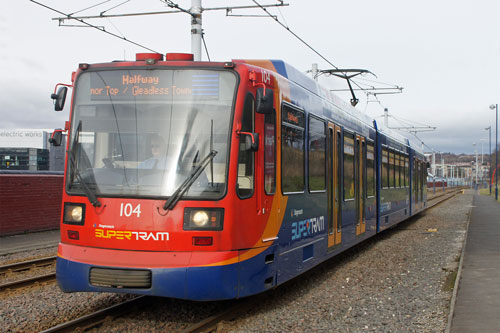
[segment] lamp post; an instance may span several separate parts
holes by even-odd
[[[498,165],[498,104],[493,104],[489,106],[491,110],[496,110],[496,132],[495,149],[495,153],[496,157],[495,162],[495,171]],[[495,179],[496,177],[495,183],[496,181],[495,188],[495,200],[498,201],[498,172],[495,172]]]
[[[492,164],[491,147],[491,126],[488,127],[484,129],[489,131],[489,158],[490,156],[489,169],[488,176],[489,190],[490,196],[492,192],[491,186],[491,182],[490,179],[492,175]]]
[[[484,181],[484,174],[483,170],[484,158],[484,147],[483,142],[487,140],[485,139],[480,139],[481,143],[481,156],[480,179],[481,186],[483,185]]]
[[[474,150],[475,154],[475,178],[474,189],[477,190],[478,174],[478,154],[476,146],[476,143],[473,143]]]

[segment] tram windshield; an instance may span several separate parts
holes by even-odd
[[[157,69],[151,70],[120,69],[116,70],[90,71],[81,74],[75,85],[75,95],[68,155],[68,167],[67,188],[70,193],[86,194],[89,190],[97,196],[169,197],[188,178],[193,176],[193,171],[204,161],[209,161],[186,192],[183,197],[215,199],[223,195],[226,187],[230,124],[236,88],[236,76],[229,71],[206,70],[188,70]]]

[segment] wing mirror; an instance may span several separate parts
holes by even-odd
[[[274,101],[274,97],[273,90],[271,89],[258,88],[256,92],[256,106],[255,110],[257,113],[264,114],[272,114],[273,110]]]
[[[62,142],[63,134],[63,130],[61,129],[56,129],[54,131],[49,139],[49,143],[53,146],[60,146]]]
[[[245,151],[257,151],[259,146],[259,135],[258,133],[250,132],[238,132],[238,135],[245,135],[245,139],[244,143],[245,147]]]
[[[54,101],[54,107],[55,111],[62,111],[64,107],[65,102],[68,88],[65,86],[61,86],[57,91],[57,93],[53,94],[51,94],[51,97]]]

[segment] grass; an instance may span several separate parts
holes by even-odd
[[[457,277],[458,270],[454,270],[454,271],[448,273],[446,277],[445,282],[442,288],[443,291],[453,291],[455,285],[455,281]]]
[[[490,195],[489,190],[489,188],[482,188],[479,190],[479,194],[482,195]],[[492,192],[491,194],[494,198],[495,194],[495,188],[496,187],[492,186]],[[499,190],[499,195],[498,202],[500,202],[500,187]]]

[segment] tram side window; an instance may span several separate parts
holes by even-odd
[[[308,146],[309,150],[308,155],[308,168],[309,172],[308,176],[309,188],[310,191],[324,191],[326,187],[326,131],[326,124],[322,121],[312,117],[309,117],[309,139]]]
[[[367,147],[367,157],[366,161],[367,171],[367,196],[370,197],[375,195],[376,179],[375,174],[375,153],[374,144],[370,142],[368,142]]]
[[[401,156],[399,153],[395,153],[394,156],[394,166],[396,170],[395,174],[396,180],[395,186],[397,187],[401,187],[401,166],[400,162]]]
[[[416,166],[417,164],[415,175],[416,173],[417,181],[417,185],[418,183],[417,190],[418,192],[422,191],[422,169],[420,165],[420,160],[417,160]]]
[[[343,177],[344,200],[354,199],[355,195],[355,170],[354,147],[354,135],[350,133],[344,132],[344,144]]]
[[[266,194],[270,195],[275,193],[276,181],[275,170],[276,166],[276,160],[275,135],[276,137],[275,131],[276,131],[275,127],[276,122],[275,111],[273,110],[272,114],[265,114],[264,135],[264,186]]]
[[[286,193],[303,192],[304,188],[304,142],[305,118],[303,112],[287,105],[283,103],[282,110],[282,130],[281,134],[282,138],[282,155],[281,159],[282,171],[282,192]]]
[[[405,186],[405,166],[404,155],[405,154],[401,153],[400,158],[400,187],[404,188]]]
[[[399,163],[400,167],[400,187],[404,188],[405,184],[404,173],[404,155],[402,154],[399,155],[400,161],[399,159],[400,165]]]
[[[427,187],[427,177],[428,173],[427,168],[427,164],[424,160],[423,166],[424,164],[423,169],[423,181],[424,187]]]
[[[421,192],[423,188],[423,165],[422,161],[419,161],[419,191]]]
[[[394,186],[394,179],[395,175],[394,168],[394,153],[393,151],[389,151],[389,183],[388,187],[391,188],[395,187]]]
[[[247,150],[245,144],[247,137],[241,134],[239,144],[238,167],[237,190],[238,196],[241,198],[247,198],[252,196],[254,187],[254,155],[253,151]],[[241,132],[254,132],[254,99],[252,95],[248,94],[245,101],[241,125]]]
[[[414,158],[413,161],[413,174],[412,178],[413,186],[413,192],[418,193],[418,169],[417,165],[418,162],[416,158]]]
[[[421,181],[421,185],[420,190],[423,191],[424,179],[424,162],[422,161],[420,161],[420,171]]]
[[[388,188],[389,186],[389,181],[388,172],[389,174],[388,167],[388,152],[386,148],[383,148],[382,153],[382,188]]]
[[[401,168],[401,187],[406,187],[406,178],[405,161],[405,155],[403,154],[402,153],[400,162]]]
[[[423,169],[424,165],[422,161],[420,161],[419,166],[420,185],[420,191],[422,191],[423,187]]]
[[[408,156],[405,156],[405,185],[406,187],[410,186],[410,159],[409,161]]]

